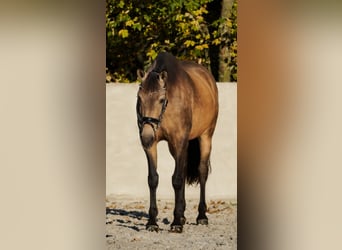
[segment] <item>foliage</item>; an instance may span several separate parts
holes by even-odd
[[[231,81],[237,81],[237,0],[234,0],[233,2],[230,19],[231,25],[229,33],[229,47],[230,59],[229,66],[231,74]]]
[[[213,0],[165,0],[161,1],[143,0],[106,0],[106,31],[107,35],[106,44],[106,64],[108,71],[111,75],[112,80],[122,82],[136,81],[136,70],[139,68],[146,68],[155,58],[159,52],[164,51],[170,52],[179,58],[197,61],[197,62],[208,66],[210,64],[209,55],[209,46],[223,46],[230,45],[230,36],[225,28],[232,21],[220,19],[210,24],[206,23],[205,16],[208,13],[207,4]],[[209,26],[214,27],[216,32],[209,33]]]

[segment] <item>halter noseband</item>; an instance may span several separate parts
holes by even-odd
[[[145,124],[147,124],[151,126],[155,134],[158,128],[159,128],[162,121],[163,115],[166,109],[168,102],[167,98],[165,98],[163,102],[161,111],[159,116],[157,120],[157,118],[142,116],[137,108],[137,112],[138,124],[140,132]],[[164,90],[167,91],[165,90],[167,89],[163,88],[159,90],[155,92],[157,92]],[[140,84],[139,89],[143,89],[143,88]],[[151,94],[156,93],[154,92],[148,93]],[[155,123],[156,127],[154,125]],[[138,109],[138,106],[137,107]]]

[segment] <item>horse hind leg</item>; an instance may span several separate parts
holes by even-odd
[[[206,212],[207,208],[205,195],[206,183],[208,176],[209,171],[209,167],[210,161],[209,163],[211,148],[211,137],[206,134],[205,134],[200,137],[200,146],[201,154],[199,166],[199,172],[200,194],[200,199],[198,209],[198,216],[196,220],[197,224],[207,225],[208,223],[208,219],[206,215]]]

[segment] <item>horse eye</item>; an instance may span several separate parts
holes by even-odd
[[[166,99],[160,99],[160,104],[163,104],[165,100]]]

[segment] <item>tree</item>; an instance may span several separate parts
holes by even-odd
[[[106,46],[106,64],[108,71],[114,81],[125,82],[136,81],[136,70],[139,68],[146,68],[155,58],[160,51],[167,51],[182,59],[192,60],[210,67],[209,46],[213,45],[218,46],[225,41],[220,39],[220,32],[218,31],[214,34],[208,30],[218,30],[220,25],[224,25],[226,23],[217,21],[220,17],[218,16],[216,22],[208,23],[205,18],[208,13],[207,4],[213,0],[165,0],[161,1],[143,0],[107,0],[106,21],[106,29],[107,33]]]
[[[228,42],[229,48],[229,63],[228,63],[230,74],[230,81],[237,81],[237,0],[233,0],[233,2],[230,13],[230,19],[229,17],[230,23],[228,32],[229,32],[228,38],[229,42],[229,44]]]

